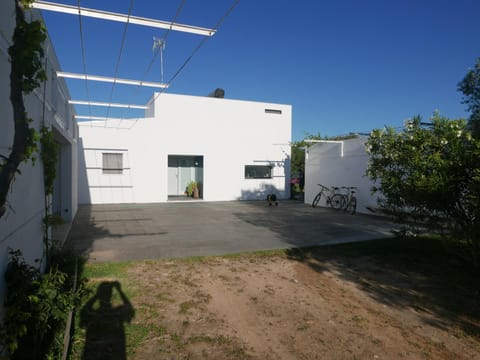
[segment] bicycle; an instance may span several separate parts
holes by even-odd
[[[332,186],[330,189],[322,184],[317,184],[322,188],[319,192],[315,197],[312,203],[312,207],[315,208],[318,204],[322,196],[325,198],[326,204],[337,210],[343,209],[345,199],[343,195],[337,192],[340,188]],[[329,191],[328,196],[325,192]]]
[[[343,186],[342,189],[346,190],[346,194],[343,194],[343,206],[344,204],[343,209],[344,210],[352,215],[354,215],[356,211],[357,204],[357,200],[355,196],[355,194],[357,187],[347,187]]]

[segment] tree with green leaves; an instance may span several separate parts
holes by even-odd
[[[480,137],[480,58],[477,58],[476,63],[473,69],[470,69],[462,80],[458,85],[458,90],[463,93],[464,97],[462,103],[466,104],[468,109],[471,113],[469,120],[469,126],[474,136]]]
[[[468,249],[468,256],[473,264],[480,267],[480,139],[472,137],[465,120],[450,120],[436,113],[428,124],[422,123],[419,115],[406,122],[403,131],[397,132],[392,128],[372,131],[366,145],[367,150],[370,154],[367,175],[377,184],[372,190],[380,195],[378,202],[379,210],[391,216],[399,222],[408,226],[425,228],[442,234],[456,240],[456,244],[461,244]]]
[[[291,196],[294,196],[294,192],[297,193],[303,191],[305,170],[305,149],[312,144],[305,141],[306,140],[318,140],[322,139],[320,133],[315,134],[309,134],[307,133],[304,140],[293,142],[292,141],[291,148],[291,177],[296,179],[300,179],[298,186],[293,186],[291,192]]]
[[[302,176],[303,178],[305,167],[305,148],[312,145],[305,140],[322,140],[321,133],[313,134],[306,133],[304,139],[304,140],[292,142],[291,149],[291,173],[296,176]]]

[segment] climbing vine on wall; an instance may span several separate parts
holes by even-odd
[[[44,51],[42,46],[46,38],[46,31],[42,22],[38,21],[26,22],[24,9],[29,7],[34,0],[23,0],[19,2],[12,0],[15,4],[15,13],[16,25],[12,39],[12,44],[8,50],[11,65],[10,80],[10,100],[13,109],[14,135],[12,146],[8,156],[0,155],[0,218],[6,213],[7,196],[16,174],[20,173],[19,167],[22,162],[30,160],[34,161],[34,154],[38,149],[39,136],[35,129],[30,127],[32,120],[27,117],[23,96],[30,93],[46,79],[46,74],[43,68]]]
[[[42,162],[44,169],[44,177],[45,195],[47,196],[53,193],[54,182],[56,177],[56,168],[58,157],[59,144],[55,141],[53,132],[54,131],[45,126],[42,126],[40,132],[41,156]]]
[[[53,130],[43,125],[40,130],[40,156],[42,161],[44,173],[45,214],[43,221],[44,229],[44,244],[46,261],[48,267],[50,262],[51,248],[50,233],[49,229],[53,226],[62,224],[63,220],[61,216],[51,213],[51,205],[50,201],[54,188],[54,182],[57,175],[57,166],[59,146],[55,140]]]

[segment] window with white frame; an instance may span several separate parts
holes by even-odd
[[[102,170],[103,174],[122,174],[123,172],[123,154],[121,153],[102,153]]]
[[[245,178],[248,179],[259,179],[272,178],[272,166],[254,165],[245,165]]]

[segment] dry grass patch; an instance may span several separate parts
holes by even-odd
[[[382,253],[368,251],[374,244],[366,248],[321,248],[308,251],[291,251],[181,260],[138,262],[115,266],[87,265],[92,292],[104,281],[119,281],[134,311],[134,316],[128,321],[123,321],[122,326],[126,334],[125,351],[129,359],[305,359],[331,358],[384,359],[480,359],[480,334],[479,295],[468,281],[460,283],[463,291],[453,291],[454,284],[442,275],[444,269],[432,273],[427,265],[419,266],[418,257],[406,262],[392,260]],[[88,336],[78,323],[73,359],[80,359],[83,346],[88,343]],[[122,297],[116,294],[113,307],[122,305]],[[453,301],[458,305],[456,310],[448,305]]]

